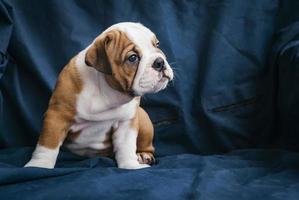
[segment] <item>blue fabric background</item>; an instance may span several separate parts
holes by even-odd
[[[299,2],[290,0],[257,0],[245,1],[239,0],[161,1],[131,1],[119,0],[101,1],[97,0],[79,1],[0,0],[0,148],[0,196],[6,199],[54,199],[83,199],[108,198],[167,199],[299,199],[299,193],[299,144],[298,111],[299,93],[298,84],[299,76],[298,64],[299,48]],[[155,145],[159,164],[149,169],[133,171],[117,169],[113,160],[106,158],[98,158],[88,159],[76,156],[62,150],[55,170],[21,168],[28,160],[35,144],[42,124],[42,116],[45,111],[58,74],[71,57],[87,46],[95,37],[109,26],[120,21],[130,21],[141,22],[156,33],[167,56],[175,71],[175,79],[166,90],[158,94],[148,95],[142,100],[142,104],[149,114],[155,126]]]

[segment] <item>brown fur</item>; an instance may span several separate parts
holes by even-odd
[[[131,63],[126,60],[131,54],[136,54],[141,58],[141,52],[128,38],[124,32],[114,30],[98,37],[93,45],[88,49],[85,60],[86,64],[106,74],[105,79],[112,88],[129,95],[131,94],[132,87],[139,62]],[[43,128],[38,142],[39,144],[49,148],[55,148],[66,138],[69,128],[74,121],[74,117],[76,114],[76,95],[80,93],[82,89],[82,81],[79,74],[76,69],[75,64],[75,58],[73,58],[60,74],[54,91],[50,101],[48,109],[45,115]],[[152,144],[154,131],[153,130],[153,126],[146,112],[138,105],[135,116],[132,120],[132,126],[138,131],[137,146],[137,151],[139,159],[139,162],[144,163],[151,164],[154,160],[153,156],[154,148]],[[108,148],[98,152],[97,155],[102,155],[109,156],[113,154],[112,148]],[[103,142],[111,145],[111,136],[115,130],[111,129],[107,134],[107,139]],[[70,140],[76,139],[80,133],[71,133],[69,137]],[[140,97],[136,97],[136,98],[140,101]],[[150,161],[146,158],[151,157]]]
[[[114,155],[112,143],[112,135],[114,131],[112,127],[106,134],[106,136],[103,142],[104,145],[108,147],[107,148],[100,150],[97,151],[96,155],[99,156],[104,156],[113,157]]]
[[[68,131],[65,143],[71,143],[75,141],[79,136],[81,133],[81,131],[74,132],[70,130],[71,131]]]
[[[145,164],[153,164],[155,161],[153,154],[154,154],[154,148],[152,143],[153,141],[154,131],[152,123],[147,113],[138,104],[137,110],[135,116],[132,120],[131,123],[131,127],[137,130],[138,134],[137,139],[137,152],[138,158],[140,163]],[[139,102],[140,102],[140,97],[137,97]]]
[[[153,125],[147,113],[140,107],[138,107],[137,111],[138,121],[138,125],[137,125],[139,128],[137,140],[137,154],[139,158],[139,162],[141,163],[148,164],[154,164],[155,161],[154,156],[154,149],[153,144],[154,130]]]
[[[141,52],[128,38],[124,32],[114,30],[109,32],[105,35],[98,38],[93,46],[88,50],[86,58],[86,63],[100,71],[110,72],[105,74],[105,78],[109,85],[113,88],[119,91],[126,93],[130,95],[133,83],[138,66],[138,61],[134,64],[128,62],[127,59],[131,54],[136,54],[140,57],[142,56]],[[151,164],[154,160],[153,156],[154,150],[152,143],[154,131],[153,130],[153,126],[146,112],[142,108],[138,106],[137,111],[135,116],[132,120],[132,127],[136,128],[138,133],[137,144],[137,150],[138,154],[141,158],[140,162],[143,163]],[[149,161],[144,159],[148,156],[152,159]],[[156,46],[157,40],[153,41]],[[103,50],[104,46],[106,49],[105,53]],[[139,100],[140,102],[140,97],[137,97]],[[99,57],[95,57],[96,54]],[[100,57],[102,59],[97,59]]]
[[[86,64],[106,74],[105,78],[109,85],[113,88],[119,91],[124,93],[131,94],[132,90],[133,81],[138,67],[138,62],[134,63],[130,63],[127,59],[131,54],[136,54],[140,57],[142,56],[140,51],[131,40],[129,40],[125,33],[117,30],[113,30],[99,37],[87,52],[86,60]],[[104,47],[105,51],[102,51]]]
[[[59,76],[56,84],[55,89],[50,100],[48,108],[44,116],[44,121],[42,131],[38,142],[39,144],[49,148],[56,148],[65,138],[69,128],[73,122],[76,114],[76,94],[80,93],[82,89],[82,81],[77,70],[75,66],[75,57],[63,69]]]

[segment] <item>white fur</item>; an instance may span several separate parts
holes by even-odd
[[[113,147],[117,163],[120,168],[133,169],[148,167],[148,165],[139,164],[136,152],[136,144],[137,132],[129,126],[130,121],[135,115],[138,103],[135,98],[127,96],[115,90],[111,89],[105,80],[104,75],[93,68],[86,66],[84,60],[86,51],[83,51],[78,55],[76,64],[83,80],[83,89],[81,94],[77,98],[77,108],[76,123],[70,129],[74,131],[82,131],[74,143],[66,145],[72,151],[79,154],[83,154],[87,153],[84,149],[88,148],[92,150],[100,150],[109,147],[103,144],[106,134],[113,126],[116,130],[113,135]]]
[[[59,151],[60,145],[56,148],[54,149],[50,149],[41,145],[37,144],[37,145],[34,152],[33,152],[31,160],[24,166],[27,167],[35,167],[46,168],[50,168],[48,169],[54,168]]]
[[[89,151],[94,152],[108,148],[112,145],[102,142],[106,139],[106,135],[113,126],[114,131],[112,138],[113,148],[116,160],[119,168],[132,169],[144,168],[150,166],[145,164],[139,164],[136,153],[137,145],[137,131],[131,127],[131,120],[135,115],[138,104],[136,99],[111,88],[106,81],[104,75],[93,68],[86,65],[85,60],[86,52],[89,47],[82,51],[77,55],[76,62],[76,66],[83,82],[83,87],[82,91],[77,97],[75,122],[69,129],[75,132],[80,131],[80,135],[76,138],[74,142],[66,145],[71,151],[80,155],[90,155]],[[161,53],[153,46],[152,41],[154,34],[148,29],[142,25],[137,23],[119,23],[108,28],[105,32],[110,30],[117,29],[125,32],[129,38],[141,49],[142,55],[134,81],[133,86],[135,93],[140,95],[150,92],[156,92],[166,87],[168,80],[152,68],[152,64],[157,57],[164,58],[166,65],[166,69],[165,73],[172,79],[173,73],[163,54]],[[50,168],[54,167],[58,153],[59,147],[53,150],[39,145],[37,145],[31,160],[26,166],[32,166]]]
[[[125,122],[120,122],[118,127],[117,129],[113,134],[113,143],[115,155],[115,158],[117,162],[119,168],[130,169],[137,169],[146,167],[150,166],[145,164],[141,164],[138,162],[138,158],[136,153],[137,147],[136,148],[137,136],[137,130],[130,127],[130,121],[123,121]]]
[[[152,68],[152,64],[156,58],[161,57],[163,58],[165,63],[166,69],[164,73],[172,80],[173,78],[173,71],[167,61],[164,55],[153,46],[152,41],[155,36],[155,34],[143,25],[139,23],[123,22],[124,23],[119,23],[112,26],[108,28],[105,32],[116,29],[125,32],[128,37],[142,52],[142,57],[139,64],[138,69],[133,84],[133,89],[136,94],[141,95],[148,93],[154,93],[159,91],[165,88],[169,80],[165,78],[162,78],[161,72],[159,73]],[[150,84],[146,85],[142,82],[143,78],[152,77]]]

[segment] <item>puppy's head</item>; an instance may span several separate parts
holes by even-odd
[[[154,33],[152,33],[149,29],[138,23],[131,23],[127,22],[113,25],[96,38],[92,45],[88,48],[85,59],[85,63],[90,66],[105,74],[106,80],[111,87],[121,92],[131,95],[142,95],[148,93],[155,93],[165,88],[169,81],[173,79],[173,72],[167,61],[164,53],[159,48],[159,42]]]

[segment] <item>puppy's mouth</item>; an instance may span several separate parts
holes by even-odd
[[[162,76],[160,80],[159,79],[158,83],[162,83],[170,81],[170,78],[167,76]]]
[[[167,80],[170,81],[171,79],[169,76],[163,73],[162,79],[163,78],[169,79]]]
[[[165,80],[170,81],[171,79],[171,77],[164,72],[166,71],[163,71],[162,73],[161,80],[160,78],[159,82],[164,82]]]
[[[166,75],[166,71],[162,71],[162,78],[165,78],[169,80],[167,81],[171,81],[171,77],[167,74]]]

